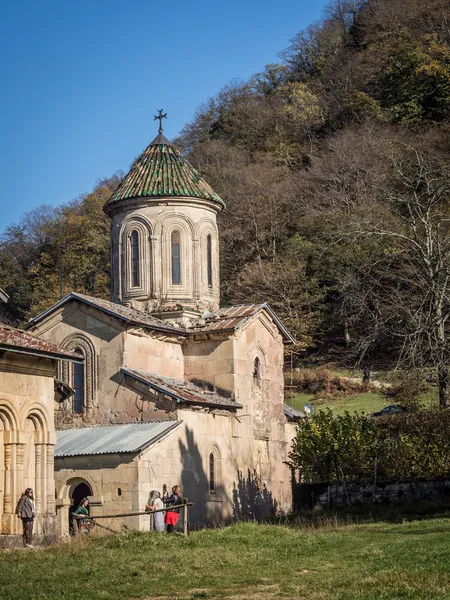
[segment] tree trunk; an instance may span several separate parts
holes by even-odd
[[[448,408],[450,405],[450,386],[449,369],[447,365],[438,367],[439,400],[441,408]]]

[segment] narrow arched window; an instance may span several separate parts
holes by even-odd
[[[137,288],[140,284],[140,270],[139,243],[139,236],[138,231],[134,230],[131,235],[131,264],[132,286]]]
[[[181,285],[181,269],[180,246],[180,231],[173,231],[171,238],[172,267],[172,284],[177,285]]]
[[[215,493],[216,491],[216,485],[215,464],[215,456],[213,452],[211,452],[209,456],[209,492],[211,493]]]
[[[260,360],[257,356],[254,361],[253,374],[253,379],[254,385],[259,386],[260,384]]]
[[[208,287],[212,287],[213,283],[212,278],[213,280],[212,273],[212,240],[211,235],[207,235],[207,273]]]
[[[73,368],[73,387],[74,391],[73,404],[73,412],[78,413],[82,413],[84,408],[85,390],[85,367],[83,363],[74,363]],[[75,349],[75,353],[81,356],[84,356],[80,349]]]

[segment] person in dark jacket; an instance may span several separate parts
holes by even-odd
[[[23,528],[23,543],[24,547],[33,548],[32,541],[33,528],[34,520],[36,516],[34,499],[33,495],[33,491],[31,488],[27,488],[20,498],[16,508],[16,515],[22,520]]]
[[[173,532],[177,523],[180,511],[180,508],[175,508],[173,509],[170,507],[179,505],[183,503],[183,499],[181,489],[179,486],[172,486],[172,495],[164,497],[163,500],[164,504],[168,507],[168,509],[165,514],[164,522],[166,523],[167,529],[167,533]]]

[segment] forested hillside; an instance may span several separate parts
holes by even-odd
[[[175,141],[228,205],[220,218],[222,304],[268,300],[297,337],[299,352],[336,352],[340,361],[363,366],[437,367],[442,405],[448,402],[450,251],[450,8],[448,0],[332,0],[320,21],[297,35],[280,55],[280,63],[270,65],[247,81],[232,82],[202,106]],[[91,194],[55,211],[45,207],[30,214],[3,234],[0,252],[0,284],[12,296],[2,318],[19,322],[59,299],[61,280],[64,294],[73,289],[107,297],[109,280],[109,225],[100,208],[120,178],[103,180]]]

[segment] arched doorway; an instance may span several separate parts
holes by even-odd
[[[93,495],[91,487],[86,482],[82,481],[71,488],[69,493],[71,501],[71,505],[69,511],[69,526],[71,535],[73,535],[73,531],[72,514],[76,509],[79,505],[82,499],[88,496],[92,496]]]

